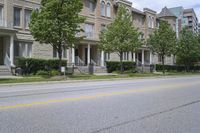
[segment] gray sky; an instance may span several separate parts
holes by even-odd
[[[154,10],[158,12],[160,12],[163,7],[166,6],[169,8],[171,7],[182,6],[185,8],[194,8],[199,21],[200,23],[200,0],[129,0],[129,1],[133,2],[133,7],[134,7],[141,10],[146,7]]]

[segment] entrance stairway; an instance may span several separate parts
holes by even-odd
[[[88,66],[75,66],[74,71],[76,73],[89,73],[89,69]],[[98,66],[94,66],[94,73],[107,73],[107,68],[105,67]]]
[[[8,67],[3,65],[0,65],[0,76],[12,76],[12,74]]]

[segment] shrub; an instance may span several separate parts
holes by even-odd
[[[37,76],[48,77],[50,76],[49,72],[47,71],[39,70],[36,74]]]
[[[106,63],[107,71],[110,73],[114,71],[120,71],[120,62],[118,61],[107,61]],[[123,63],[123,70],[125,71],[129,71],[130,70],[135,71],[136,65],[136,63],[131,61],[125,61],[121,62]]]
[[[39,70],[48,71],[52,70],[53,69],[58,70],[59,66],[59,60],[57,59],[52,59],[48,60],[42,59],[26,58],[16,58],[16,67],[20,67],[23,71],[23,74],[36,74]],[[68,61],[64,60],[62,61],[62,65],[66,66]]]
[[[165,70],[168,71],[174,71],[181,72],[186,70],[185,66],[175,65],[165,65]],[[200,70],[200,66],[191,66],[189,69],[192,71],[199,71]],[[162,71],[162,65],[158,64],[156,64],[156,71]]]
[[[59,71],[57,70],[51,70],[51,76],[55,76],[59,75]]]

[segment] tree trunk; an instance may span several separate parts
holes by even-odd
[[[165,73],[165,65],[164,56],[162,56],[162,71],[164,75]]]
[[[60,77],[62,74],[61,70],[62,64],[62,49],[60,45],[58,50],[59,60],[59,67]]]
[[[120,52],[120,73],[123,74],[123,61],[122,63],[123,60],[123,56],[122,58],[123,54],[124,53]]]

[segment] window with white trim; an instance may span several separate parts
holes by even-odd
[[[151,16],[149,16],[148,19],[148,27],[151,28]]]
[[[101,1],[101,16],[105,16],[105,2],[103,1]]]
[[[93,34],[94,30],[94,24],[92,24],[86,23],[85,26],[85,34],[86,38],[92,38],[94,33]]]
[[[14,26],[20,27],[21,25],[21,10],[23,9],[16,7],[14,7],[14,14],[13,12],[14,16]]]
[[[96,7],[96,3],[95,0],[87,0],[86,6],[89,8],[90,12],[94,12]]]
[[[25,9],[24,23],[24,27],[25,29],[29,29],[29,24],[32,11],[32,10]]]
[[[129,60],[129,52],[124,52],[123,55],[123,60]]]
[[[106,6],[106,13],[107,17],[111,17],[111,6],[109,2],[108,2]]]
[[[3,6],[0,5],[0,26],[3,26],[4,25],[3,14]]]
[[[56,47],[53,47],[53,58],[59,58],[59,56],[58,51]],[[67,58],[67,49],[63,47],[62,50],[62,58]]]
[[[110,59],[110,53],[105,52],[104,55],[104,59],[105,61],[109,61]]]
[[[14,44],[15,44],[14,47],[14,55],[17,57],[31,57],[32,55],[32,43],[30,42],[19,42],[15,41]]]
[[[154,27],[154,17],[152,17],[152,23],[151,24],[153,29]]]

